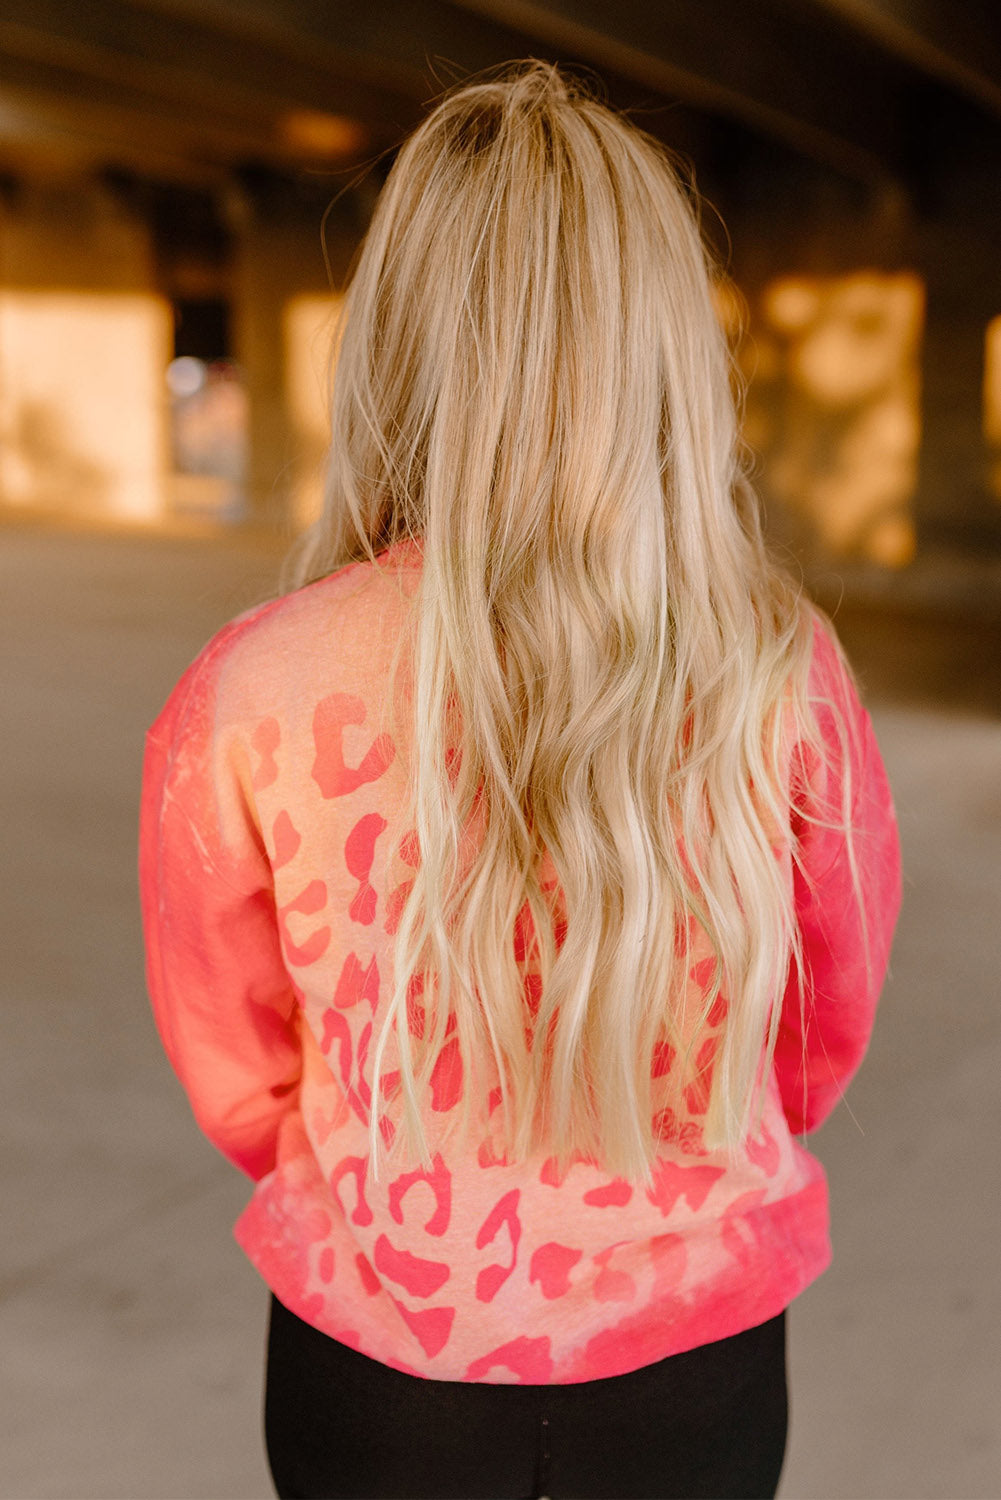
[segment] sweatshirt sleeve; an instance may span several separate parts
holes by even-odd
[[[188,1096],[198,1124],[210,1142],[255,1181],[273,1170],[279,1124],[295,1103],[301,1066],[296,997],[281,954],[271,870],[254,810],[249,761],[239,727],[228,727],[220,717],[218,681],[229,626],[186,672],[147,735],[141,800],[139,872],[148,987],[156,1026],[170,1062]]]
[[[830,1115],[862,1061],[869,1042],[901,901],[901,859],[896,819],[888,781],[871,722],[828,634],[817,624],[809,689],[824,752],[798,743],[793,754],[793,832],[798,855],[794,867],[795,904],[802,945],[802,975],[793,965],[783,1000],[774,1064],[786,1116],[794,1132],[813,1131]],[[847,812],[851,836],[843,828]]]

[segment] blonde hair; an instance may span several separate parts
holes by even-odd
[[[462,1130],[498,1084],[505,1142],[519,1160],[536,1151],[592,1157],[617,1174],[648,1180],[659,1146],[650,1073],[657,1046],[675,1050],[667,1097],[676,1101],[703,1074],[706,1146],[736,1150],[750,1128],[774,1047],[785,980],[799,954],[789,858],[789,789],[782,770],[789,722],[809,737],[810,608],[765,553],[754,497],[741,469],[728,349],[714,310],[710,268],[694,210],[665,149],[549,64],[531,61],[448,94],[402,147],[382,192],[347,295],[337,351],[326,506],[298,561],[298,583],[411,538],[423,548],[423,567],[413,601],[410,800],[405,820],[421,856],[395,934],[394,989],[373,1054],[376,1080],[393,1037],[399,1070],[397,1147],[430,1160],[426,1092],[441,1046],[454,1035],[464,1071]],[[514,933],[527,905],[538,951],[534,1025]],[[709,934],[713,971],[694,1003],[688,977],[698,928]],[[708,1017],[723,994],[729,1004],[711,1065],[704,1044]],[[381,1145],[374,1102],[370,1132],[376,1169]],[[412,1004],[422,985],[425,1023],[414,1026]],[[547,855],[558,884],[542,877]]]

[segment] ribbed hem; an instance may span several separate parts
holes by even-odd
[[[496,1327],[484,1332],[483,1355],[470,1357],[470,1333],[481,1307],[459,1310],[464,1326],[461,1351],[445,1346],[435,1358],[426,1360],[401,1318],[397,1335],[386,1323],[387,1299],[380,1295],[334,1306],[332,1297],[307,1288],[305,1248],[287,1239],[279,1251],[267,1202],[255,1196],[234,1225],[233,1236],[276,1297],[296,1316],[357,1352],[405,1373],[435,1380],[533,1384],[570,1384],[622,1375],[690,1349],[735,1335],[778,1315],[831,1264],[826,1181],[820,1178],[788,1198],[757,1207],[742,1222],[749,1232],[735,1239],[731,1261],[709,1275],[701,1287],[650,1299],[642,1307],[606,1308],[610,1321],[603,1327],[590,1323],[576,1338],[563,1319],[547,1325],[542,1307],[525,1316],[532,1338],[521,1337],[519,1328],[510,1329],[511,1346],[532,1344],[539,1348],[540,1359],[525,1362],[522,1369],[488,1363],[489,1352],[497,1349]]]

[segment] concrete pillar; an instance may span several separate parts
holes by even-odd
[[[336,301],[320,241],[324,205],[313,197],[302,204],[287,189],[245,193],[238,201],[234,219],[236,246],[233,274],[233,322],[235,355],[244,372],[249,400],[249,450],[246,488],[248,521],[291,534],[317,503],[318,477],[326,442],[321,389],[325,365],[324,338]],[[343,277],[348,256],[361,234],[361,228],[336,222],[328,230],[327,246],[334,278]]]
[[[162,514],[167,453],[167,413],[163,374],[170,356],[170,312],[165,300],[155,293],[150,237],[146,227],[97,183],[43,178],[13,186],[0,209],[0,503],[37,510],[74,513],[91,518],[154,521]]]
[[[888,183],[862,187],[778,148],[759,143],[730,158],[717,152],[718,202],[731,232],[732,270],[748,302],[749,328],[741,350],[741,366],[748,383],[745,436],[759,460],[756,479],[766,506],[772,540],[806,565],[820,567],[849,557],[895,568],[907,564],[914,552],[913,502],[918,449],[918,361],[924,284],[913,263],[910,210],[905,196]]]
[[[995,458],[984,430],[985,342],[989,323],[1001,313],[1001,272],[998,268],[997,238],[983,234],[972,214],[957,221],[928,223],[922,230],[922,254],[927,280],[927,303],[922,368],[923,435],[919,482],[915,508],[920,540],[925,547],[1001,549],[1001,506],[992,491],[992,465]],[[1001,237],[1001,223],[994,233]]]

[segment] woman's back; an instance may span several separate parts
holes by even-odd
[[[802,879],[822,882],[813,897],[831,924],[825,940],[809,942],[805,959],[819,984],[806,1055],[813,1078],[798,1076],[798,984],[794,975],[760,1127],[735,1156],[705,1150],[705,1081],[685,1088],[680,1108],[665,1103],[679,1057],[664,1035],[654,1054],[653,1094],[660,1148],[650,1184],[630,1182],[580,1158],[562,1172],[551,1155],[507,1162],[494,1092],[485,1100],[496,1128],[469,1146],[447,1133],[463,1093],[462,1065],[453,1031],[436,1054],[423,1107],[433,1164],[372,1173],[368,1127],[375,1088],[371,1048],[393,986],[393,935],[414,869],[415,841],[403,840],[401,859],[386,838],[404,803],[411,747],[381,728],[383,693],[421,563],[420,550],[403,544],[381,558],[379,572],[364,561],[233,622],[198,659],[149,735],[144,893],[151,944],[151,986],[162,1033],[205,1131],[259,1186],[236,1228],[237,1239],[286,1307],[335,1338],[388,1365],[439,1379],[542,1383],[604,1378],[752,1326],[779,1312],[829,1261],[826,1184],[819,1164],[794,1141],[782,1105],[799,1128],[826,1113],[864,1050],[889,936],[883,924],[870,934],[874,980],[867,980],[843,832],[822,827],[806,843]],[[864,882],[894,880],[892,819],[884,783],[855,811]],[[855,716],[862,770],[871,733],[831,645],[820,635],[811,678],[813,695]],[[716,969],[711,944],[700,929],[690,934],[689,977],[694,1015]],[[512,939],[524,978],[526,1022],[539,1002],[525,910]],[[710,1068],[727,1001],[719,995],[699,1042],[702,1069]],[[422,1033],[421,993],[413,991],[409,1011],[415,1037]],[[383,1101],[395,1093],[394,1058],[380,1074]],[[812,806],[838,805],[836,788],[827,786]],[[806,1081],[812,1118],[796,1117]],[[825,948],[839,955],[836,971],[824,972]],[[391,1111],[384,1101],[378,1116],[388,1138]]]

